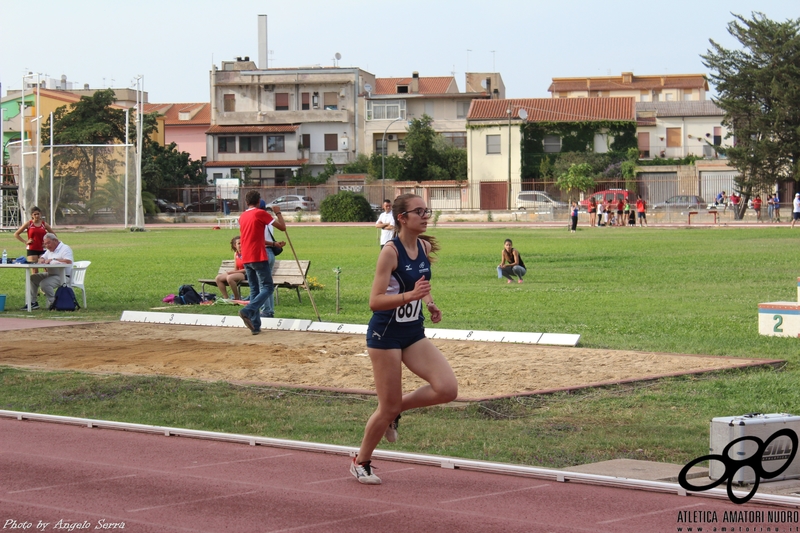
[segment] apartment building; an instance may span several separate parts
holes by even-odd
[[[213,179],[242,177],[245,170],[251,183],[266,186],[284,185],[302,165],[307,165],[314,175],[320,172],[329,159],[338,167],[354,160],[361,145],[365,122],[363,101],[367,93],[364,86],[375,86],[375,75],[358,68],[324,67],[304,67],[280,69],[260,69],[246,57],[223,62],[218,70],[215,66],[210,74],[211,93],[210,126],[206,133],[207,174]]]
[[[460,92],[454,76],[430,77],[420,77],[418,72],[413,72],[411,77],[397,78],[377,78],[375,86],[366,99],[366,120],[363,152],[368,153],[400,154],[405,150],[405,139],[408,123],[425,115],[432,117],[432,128],[455,146],[466,149],[466,121],[471,103],[476,99],[505,98],[505,87],[499,73],[466,73],[466,92]]]
[[[635,75],[631,72],[624,72],[619,76],[552,78],[552,82],[548,90],[553,98],[619,97],[632,97],[638,102],[658,102],[705,101],[709,90],[708,82],[704,74],[645,75]]]

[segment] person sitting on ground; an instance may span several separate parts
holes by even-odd
[[[52,272],[48,271],[30,275],[30,298],[32,310],[39,309],[37,298],[40,287],[47,298],[48,310],[55,300],[55,291],[61,284],[61,274],[59,269],[52,269]],[[45,265],[50,264],[65,264],[72,265],[74,261],[73,251],[70,247],[59,241],[55,234],[48,232],[43,236],[43,245],[46,250],[38,259],[38,263]],[[72,266],[64,268],[64,282],[69,285],[72,272]],[[21,310],[27,310],[26,306]]]
[[[223,299],[229,298],[226,286],[229,286],[233,295],[233,299],[237,300],[241,299],[239,288],[239,284],[245,280],[245,273],[244,264],[242,260],[240,235],[231,239],[231,248],[234,253],[235,268],[224,273],[218,274],[215,280],[217,287],[221,293]]]
[[[26,259],[28,263],[36,263],[41,255],[45,253],[43,242],[44,236],[48,233],[54,233],[51,227],[46,223],[42,217],[41,210],[35,206],[31,208],[31,220],[21,225],[14,235],[15,238],[26,245]],[[26,232],[26,238],[21,237],[23,232]]]
[[[518,283],[523,283],[523,278],[526,273],[525,265],[518,252],[513,246],[511,239],[505,239],[504,246],[501,256],[501,262],[498,266],[498,270],[501,275],[507,279],[509,284],[513,282],[513,274],[518,277]]]

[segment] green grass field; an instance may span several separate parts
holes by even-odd
[[[386,448],[555,467],[613,458],[635,458],[682,463],[708,450],[708,421],[713,417],[758,412],[796,412],[799,399],[798,339],[759,336],[756,311],[759,302],[796,300],[800,265],[800,234],[785,228],[694,228],[690,229],[582,228],[574,236],[562,229],[506,229],[499,225],[491,229],[430,228],[443,246],[433,272],[434,297],[444,313],[442,328],[579,333],[585,347],[786,359],[783,370],[755,370],[664,380],[632,386],[474,404],[461,408],[431,408],[409,413],[403,420],[399,442]],[[374,398],[204,383],[163,378],[102,377],[76,373],[38,373],[0,367],[0,408],[217,430],[352,445],[357,445]],[[38,311],[36,317],[118,321],[121,312],[162,306],[161,299],[184,284],[215,275],[221,260],[231,257],[228,243],[235,231],[206,229],[157,229],[141,233],[118,231],[71,231],[60,237],[75,250],[76,260],[92,260],[87,276],[89,309],[73,314]],[[376,231],[371,227],[292,227],[288,229],[299,258],[311,260],[310,275],[325,287],[313,292],[322,320],[365,324],[370,317],[367,301],[378,250]],[[495,276],[503,239],[511,237],[529,269],[524,285],[507,285]],[[0,292],[8,294],[4,316],[28,316],[17,310],[24,302],[22,273],[0,271]],[[282,289],[277,314],[282,317],[316,319],[306,295],[300,304],[292,292]],[[0,244],[13,258],[24,253],[11,234],[0,234]],[[186,311],[234,315],[237,308],[219,305]],[[340,313],[336,315],[336,267],[341,267]],[[292,258],[288,250],[279,259]]]

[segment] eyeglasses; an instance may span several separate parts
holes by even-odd
[[[429,208],[424,208],[421,207],[400,213],[406,215],[413,212],[422,218],[429,218],[432,214],[432,210]]]

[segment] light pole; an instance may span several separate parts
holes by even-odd
[[[383,136],[382,143],[382,195],[381,202],[386,199],[385,190],[385,158],[389,149],[386,145],[386,135],[390,126],[395,122],[399,121],[404,117],[399,116],[390,122],[385,129]]]
[[[512,161],[511,146],[511,120],[514,108],[519,108],[518,117],[523,120],[527,120],[528,115],[526,110],[520,106],[510,104],[507,109],[508,123],[508,208],[510,212],[512,209],[512,174],[511,165]]]

